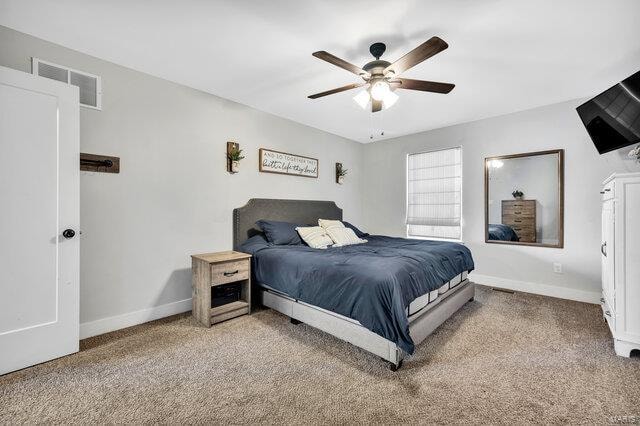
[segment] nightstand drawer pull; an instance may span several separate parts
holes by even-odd
[[[232,272],[224,272],[223,275],[227,277],[233,276],[234,275],[238,273],[239,271],[240,270],[236,270]]]

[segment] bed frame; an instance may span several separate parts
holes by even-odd
[[[321,330],[381,357],[390,363],[391,369],[395,371],[402,365],[404,353],[396,344],[368,330],[357,321],[329,311],[294,299],[280,293],[262,288],[256,288],[254,294],[258,294],[258,299],[263,305],[289,316],[293,323],[302,322]],[[317,224],[318,218],[342,220],[342,211],[333,201],[290,200],[272,199],[250,199],[245,206],[233,210],[233,245],[235,250],[248,238],[260,232],[255,226],[255,222],[261,219],[266,219],[305,224]],[[447,319],[469,301],[474,299],[475,291],[474,284],[465,279],[419,311],[409,317],[410,334],[416,346],[420,343]]]

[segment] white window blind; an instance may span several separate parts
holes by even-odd
[[[453,239],[461,239],[461,190],[462,178],[461,147],[442,150],[408,155],[407,166],[407,236]]]

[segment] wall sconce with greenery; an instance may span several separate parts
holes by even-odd
[[[344,183],[344,179],[348,171],[347,169],[343,168],[342,163],[336,163],[336,181],[339,185]]]
[[[239,173],[239,161],[245,158],[242,154],[242,150],[239,148],[239,144],[234,142],[227,142],[227,171],[231,173]]]

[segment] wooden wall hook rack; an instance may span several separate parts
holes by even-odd
[[[120,169],[120,158],[111,156],[99,155],[94,154],[80,153],[80,170],[85,171],[109,173],[119,173]]]

